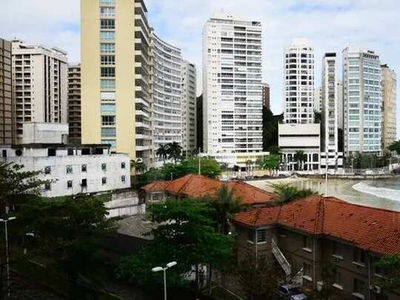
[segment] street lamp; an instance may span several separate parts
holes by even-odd
[[[163,271],[164,273],[164,300],[167,300],[167,294],[166,277],[166,270],[178,264],[177,263],[176,261],[175,261],[173,261],[167,264],[166,263],[166,267],[156,267],[152,268],[152,272],[156,272]]]
[[[8,222],[16,219],[16,217],[10,217],[7,219],[0,219],[0,222],[3,222],[5,227],[5,241],[6,259],[6,267],[7,285],[7,298],[10,299],[11,297],[10,282],[10,278],[9,259],[9,254],[8,235],[8,228],[7,224]]]

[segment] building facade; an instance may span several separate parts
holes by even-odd
[[[344,112],[343,108],[344,104],[343,99],[343,82],[338,80],[337,83],[337,89],[336,89],[338,105],[338,109],[337,113],[338,117],[338,127],[343,130],[344,128],[344,119],[343,121],[344,116]]]
[[[182,63],[181,50],[167,43],[152,32],[152,39],[154,65],[153,86],[153,125],[154,149],[157,150],[161,145],[176,142],[182,145],[182,109],[183,105],[182,88]],[[163,163],[162,157],[155,157],[155,165],[157,166]]]
[[[12,45],[13,79],[13,85],[15,100],[16,143],[20,143],[22,139],[23,129],[23,123],[28,122],[67,123],[68,99],[68,84],[67,53],[61,49],[55,48],[47,48],[43,46],[27,44],[19,40],[13,40]]]
[[[322,107],[322,88],[320,87],[316,88],[315,87],[314,94],[314,111],[321,113]]]
[[[382,87],[382,146],[383,150],[387,151],[390,145],[397,140],[397,122],[396,118],[397,100],[397,76],[395,72],[388,67],[388,65],[381,65],[382,79],[381,83]]]
[[[80,64],[75,65],[69,65],[68,68],[68,113],[69,135],[69,142],[75,144],[81,144],[81,71]]]
[[[13,109],[12,81],[12,46],[11,42],[0,38],[0,106],[0,144],[6,145],[10,145],[14,142]]]
[[[182,141],[183,155],[186,157],[190,156],[197,147],[197,115],[196,80],[196,69],[195,65],[187,61],[183,61],[182,66]]]
[[[270,85],[266,83],[262,83],[262,101],[264,106],[270,109]]]
[[[339,151],[338,142],[339,144],[338,129],[339,120],[338,115],[338,105],[339,107],[337,91],[337,60],[336,53],[326,53],[323,58],[322,64],[321,107],[322,107],[321,114],[322,123],[321,130],[321,168],[328,168],[335,169],[343,167],[343,153]]]
[[[128,153],[131,159],[141,159],[146,166],[151,166],[153,162],[151,79],[151,33],[147,18],[147,9],[143,0],[126,1],[122,0],[86,0],[81,2],[81,64],[82,98],[86,100],[82,102],[82,143],[110,144],[112,151]]]
[[[257,21],[244,21],[236,19],[232,14],[221,13],[215,15],[207,21],[203,29],[203,106],[204,152],[211,155],[218,153],[233,153],[239,155],[246,153],[253,153],[262,152],[262,91],[261,87],[262,69],[262,30],[261,23]]]
[[[381,71],[379,55],[370,50],[364,50],[349,48],[343,49],[343,89],[344,111],[344,149],[346,157],[358,153],[381,154],[382,130],[381,131],[382,111],[381,78]]]
[[[305,124],[314,122],[314,50],[306,39],[294,39],[291,46],[285,49],[284,66],[284,121],[286,123],[296,123]]]

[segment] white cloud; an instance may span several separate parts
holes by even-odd
[[[280,112],[282,98],[283,50],[294,37],[305,37],[312,41],[316,52],[316,86],[319,86],[320,64],[323,53],[334,51],[340,53],[347,46],[358,46],[372,49],[380,54],[382,63],[388,63],[391,68],[400,71],[400,57],[398,53],[400,46],[400,27],[398,25],[400,10],[397,0],[235,0],[145,0],[149,11],[150,23],[161,38],[181,48],[185,58],[195,63],[201,76],[201,36],[203,25],[212,14],[223,9],[245,19],[259,20],[263,23],[264,37],[264,80],[271,85],[272,107],[275,112]],[[0,12],[0,36],[7,38],[18,37],[31,42],[39,42],[50,46],[54,45],[69,51],[71,61],[79,60],[79,33],[76,28],[79,24],[79,0],[3,0]]]

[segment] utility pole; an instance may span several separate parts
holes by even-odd
[[[7,219],[0,219],[0,222],[3,222],[5,227],[5,240],[6,260],[6,268],[7,288],[7,299],[11,299],[10,278],[9,258],[9,251],[8,232],[8,222],[16,219],[16,217],[10,217]]]

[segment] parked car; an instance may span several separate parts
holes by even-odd
[[[289,284],[284,284],[279,286],[278,293],[280,299],[295,300],[306,300],[307,298],[296,286]]]

